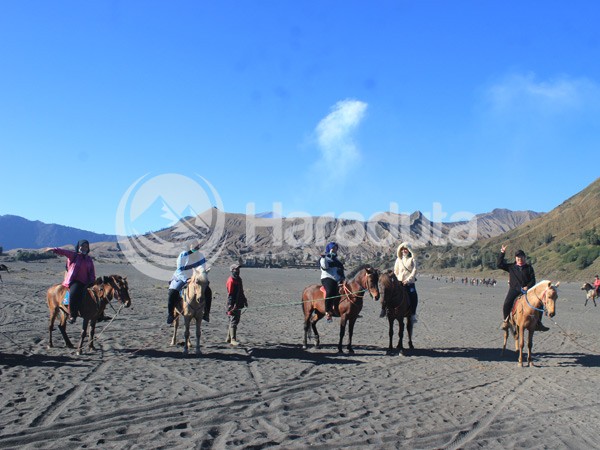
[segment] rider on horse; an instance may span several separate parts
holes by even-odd
[[[597,275],[595,275],[594,287],[596,294],[597,297],[600,297],[600,277]]]
[[[184,251],[180,253],[177,259],[177,267],[170,281],[168,295],[168,313],[167,324],[171,324],[174,320],[174,309],[181,299],[181,291],[192,276],[193,269],[205,265],[206,261],[203,253],[199,251],[200,245],[200,241],[194,239],[190,244],[188,251]],[[211,306],[212,294],[210,287],[207,287],[206,292],[204,316],[202,319],[209,323],[209,315]]]
[[[504,257],[506,248],[503,244],[498,260],[497,267],[509,273],[509,290],[506,296],[503,307],[503,314],[504,320],[501,327],[504,331],[509,327],[508,322],[514,302],[518,297],[536,284],[536,280],[533,267],[526,262],[526,255],[523,250],[518,250],[515,254],[515,263],[507,263]],[[540,318],[537,323],[536,331],[546,331],[549,329],[543,325]]]
[[[338,285],[344,281],[345,277],[343,264],[339,260],[337,256],[338,246],[334,241],[327,244],[325,254],[321,255],[320,261],[321,275],[321,282],[325,290],[325,298],[326,320],[331,322],[331,316],[335,315],[335,311],[339,302],[339,289]]]
[[[66,270],[65,276],[62,285],[66,287],[69,291],[69,323],[75,323],[79,307],[84,296],[88,285],[95,281],[95,270],[93,260],[88,254],[90,250],[88,240],[80,240],[75,246],[75,251],[68,250],[56,247],[44,250],[50,252],[67,257]]]

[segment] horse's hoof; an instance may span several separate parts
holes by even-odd
[[[391,356],[395,355],[395,351],[393,349],[389,349],[386,351],[386,355]]]
[[[409,349],[414,350],[415,347],[414,346],[412,343],[409,343]]]
[[[403,349],[401,349],[399,353],[399,356],[406,356],[406,351]]]
[[[184,349],[183,352],[184,355],[187,355],[188,354],[188,350],[186,349]]]
[[[337,353],[340,354],[344,354],[343,349],[339,348]]]
[[[355,353],[353,349],[351,348],[349,348],[348,351],[349,354],[353,354]]]
[[[308,346],[307,348],[307,345],[303,345],[302,348],[303,350],[307,350]]]

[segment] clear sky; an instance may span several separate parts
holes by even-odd
[[[0,213],[112,234],[120,201],[137,179],[168,174],[205,178],[215,188],[227,212],[245,212],[251,202],[257,212],[274,210],[274,203],[281,203],[284,216],[303,211],[311,215],[353,213],[366,218],[397,203],[398,212],[432,211],[436,202],[449,217],[463,211],[477,214],[500,208],[548,212],[599,177],[600,109],[600,1],[333,1],[267,0],[241,1],[49,1],[5,0],[0,2]]]

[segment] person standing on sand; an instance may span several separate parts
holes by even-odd
[[[320,261],[321,275],[321,283],[325,290],[325,317],[328,323],[332,321],[331,317],[335,314],[336,305],[339,304],[339,284],[345,280],[344,267],[337,257],[338,245],[334,241],[327,244],[325,254],[321,255]]]
[[[174,320],[174,311],[176,306],[181,300],[181,291],[189,280],[193,273],[193,269],[205,265],[206,261],[203,253],[199,251],[200,243],[198,240],[194,240],[189,244],[189,249],[180,253],[177,259],[177,267],[170,281],[168,293],[168,311],[167,324],[171,325]],[[203,320],[209,323],[209,317],[212,300],[212,291],[208,285],[205,292],[205,306]]]
[[[418,304],[418,296],[415,285],[417,272],[417,267],[413,252],[409,247],[407,242],[402,242],[397,249],[397,256],[394,267],[394,274],[407,291],[409,296],[410,306],[411,321],[413,325],[417,323],[416,311]],[[385,311],[382,307],[381,317],[385,317]]]
[[[75,251],[68,250],[56,247],[52,248],[47,248],[45,252],[52,252],[59,255],[67,257],[66,270],[65,276],[62,285],[66,287],[69,291],[69,323],[75,323],[79,308],[88,285],[95,281],[95,270],[93,261],[89,254],[90,249],[88,240],[79,240],[75,247]]]
[[[518,297],[527,291],[536,284],[536,280],[533,267],[526,262],[526,255],[523,250],[517,250],[514,263],[506,263],[505,258],[506,245],[502,245],[497,264],[498,268],[509,273],[509,289],[503,305],[503,322],[501,327],[502,331],[508,329],[508,322],[514,302]],[[536,331],[547,331],[550,329],[543,325],[540,317],[537,323]]]
[[[239,324],[241,316],[241,310],[246,307],[248,307],[248,302],[243,289],[243,283],[240,274],[240,265],[236,263],[230,266],[231,275],[226,282],[226,286],[228,294],[227,307],[227,316],[229,316],[229,323],[228,334],[226,342],[231,344],[232,346],[236,346],[240,343],[237,340],[237,327]]]

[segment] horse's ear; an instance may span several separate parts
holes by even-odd
[[[560,283],[560,281],[558,281],[555,285],[555,287],[559,287]]]
[[[96,278],[95,282],[96,284],[100,284],[102,283],[102,279],[103,278],[100,277]]]

